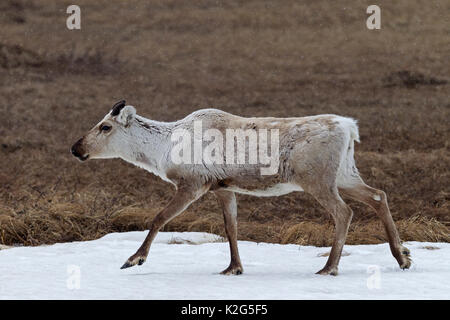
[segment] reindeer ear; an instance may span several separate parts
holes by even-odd
[[[126,101],[125,100],[121,100],[114,104],[114,105],[111,111],[111,116],[115,116],[119,115],[120,111],[125,107],[126,103]]]
[[[124,126],[128,126],[131,120],[135,117],[136,113],[135,107],[128,105],[122,108],[116,118],[116,121],[124,125]]]

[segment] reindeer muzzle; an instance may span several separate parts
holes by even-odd
[[[82,143],[83,143],[83,138],[81,138],[71,147],[71,151],[72,155],[79,159],[80,161],[84,161],[88,159],[89,155],[85,153]]]

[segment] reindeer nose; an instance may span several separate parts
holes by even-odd
[[[80,138],[71,148],[71,153],[76,157],[81,159],[83,156],[83,155],[79,150],[82,144],[83,138]]]
[[[75,148],[75,144],[73,147],[72,145],[71,152],[75,157],[79,157],[81,156],[77,151]]]

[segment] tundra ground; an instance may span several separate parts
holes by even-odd
[[[449,242],[450,199],[450,64],[449,1],[377,1],[382,10],[382,29],[372,31],[365,28],[367,1],[197,1],[76,1],[82,12],[81,30],[69,31],[66,27],[66,9],[70,1],[5,0],[0,3],[0,220],[0,243],[33,245],[67,241],[96,239],[109,232],[144,230],[151,219],[171,198],[174,188],[150,174],[119,160],[102,160],[79,163],[69,153],[70,146],[108,112],[113,103],[123,98],[136,107],[139,115],[167,122],[179,119],[200,108],[213,107],[244,116],[266,116],[289,117],[333,113],[358,119],[362,144],[356,144],[356,163],[368,185],[384,190],[403,240]],[[239,240],[246,240],[313,245],[331,245],[333,228],[329,215],[307,194],[294,193],[277,198],[260,198],[238,195]],[[221,211],[212,195],[207,195],[165,227],[165,231],[203,231],[224,235]],[[350,201],[355,213],[347,244],[380,243],[386,241],[381,223],[369,208]]]

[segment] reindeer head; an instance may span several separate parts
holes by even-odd
[[[115,158],[120,157],[120,151],[126,149],[129,127],[136,114],[134,106],[126,105],[124,100],[123,100],[116,103],[108,114],[84,136],[75,143],[71,149],[71,153],[80,160],[84,161],[88,159],[96,159]]]

